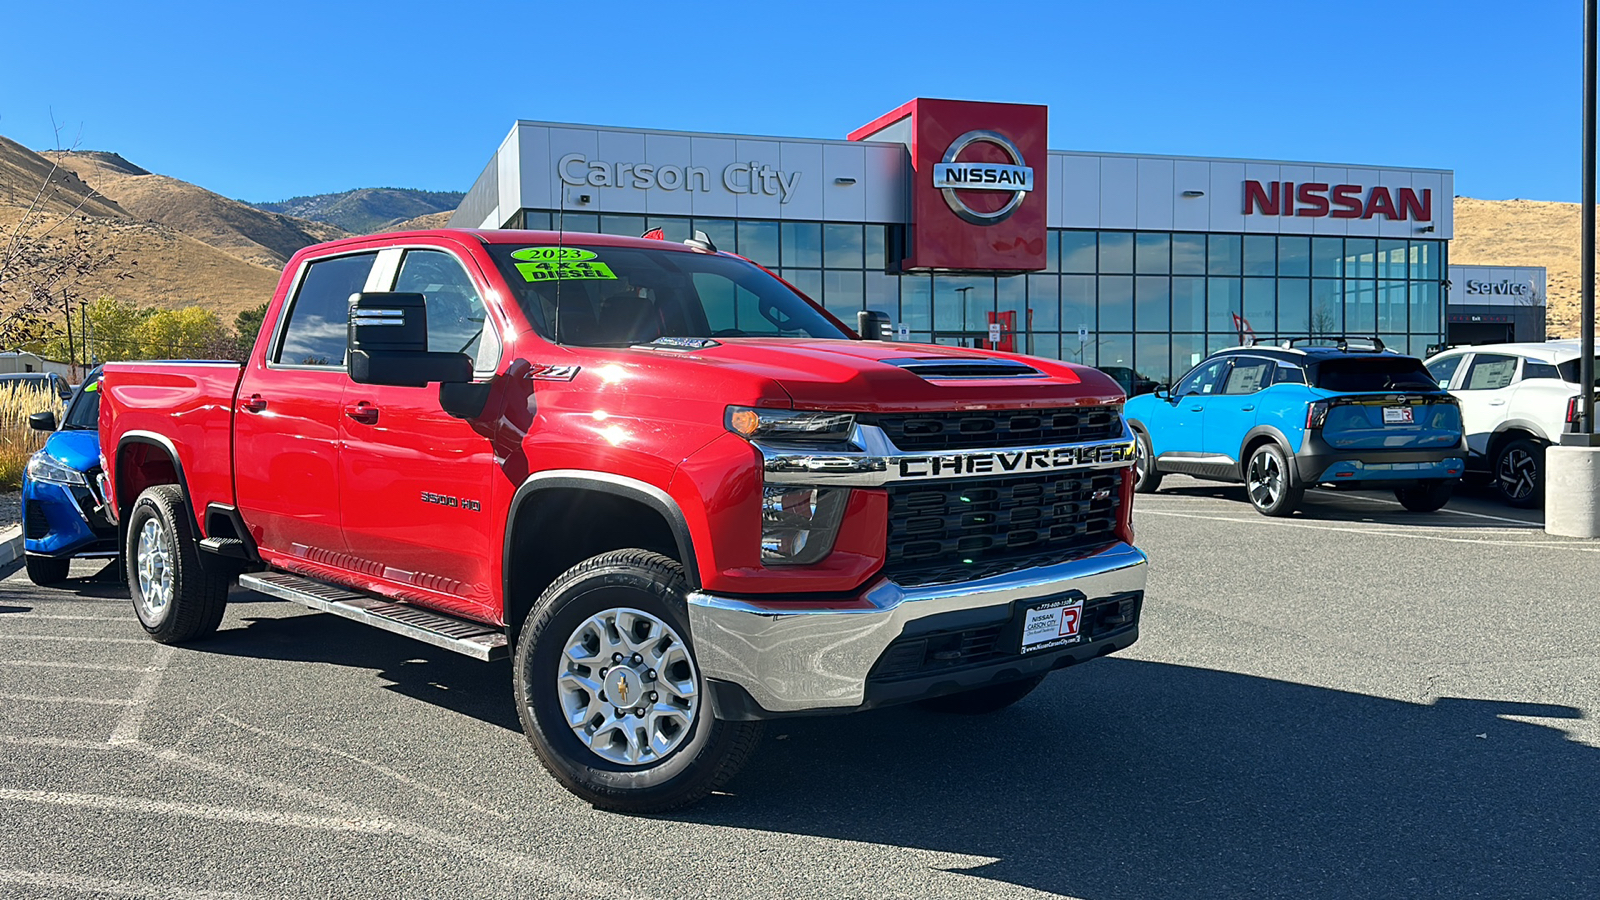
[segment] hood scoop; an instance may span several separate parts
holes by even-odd
[[[929,380],[962,379],[1030,378],[1044,378],[1044,373],[1022,362],[1002,359],[948,357],[883,359],[884,363],[898,367]]]

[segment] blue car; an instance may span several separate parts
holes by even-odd
[[[98,476],[100,472],[99,409],[99,369],[92,371],[69,403],[59,428],[53,412],[36,413],[28,420],[31,428],[54,432],[28,462],[22,483],[25,563],[28,576],[35,584],[49,585],[66,579],[72,557],[118,557],[117,530],[105,511]]]
[[[1205,359],[1169,389],[1131,398],[1124,409],[1136,441],[1136,492],[1157,491],[1164,475],[1174,473],[1244,484],[1253,507],[1267,516],[1287,516],[1297,508],[1307,488],[1322,485],[1391,489],[1409,511],[1434,511],[1446,504],[1462,474],[1466,455],[1459,401],[1438,386],[1419,360],[1389,351],[1375,338],[1314,338],[1224,349]]]

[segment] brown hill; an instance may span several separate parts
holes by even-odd
[[[438,229],[446,226],[454,210],[431,213],[400,221],[382,229],[386,232]]]
[[[269,299],[279,274],[272,268],[245,261],[164,224],[139,220],[111,200],[97,196],[77,174],[9,140],[0,137],[0,233],[9,239],[48,177],[49,182],[28,231],[37,234],[41,220],[46,228],[57,222],[52,237],[68,236],[75,229],[84,229],[88,243],[98,250],[116,250],[117,266],[95,273],[75,289],[88,300],[105,294],[138,304],[169,308],[198,305],[215,311],[227,322],[238,312]],[[128,272],[129,278],[115,278],[117,272]],[[76,207],[79,214],[62,221]]]
[[[346,232],[334,225],[263,211],[181,180],[150,172],[132,164],[116,154],[96,151],[78,151],[59,154],[60,163],[133,217],[167,225],[246,262],[279,270],[294,252],[308,245],[347,236]]]
[[[1492,201],[1465,197],[1454,198],[1455,236],[1449,247],[1450,263],[1474,265],[1542,266],[1547,269],[1547,325],[1550,336],[1575,337],[1578,333],[1581,283],[1580,260],[1581,235],[1580,204],[1523,200]]]

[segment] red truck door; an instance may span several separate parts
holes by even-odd
[[[363,290],[377,254],[371,252],[318,259],[305,266],[291,295],[263,357],[252,357],[242,376],[234,415],[236,495],[257,543],[265,553],[342,567],[347,552],[340,521],[338,455],[343,392],[349,382],[345,367],[349,294]]]
[[[346,383],[339,423],[343,444],[339,459],[342,519],[349,550],[362,570],[422,594],[425,601],[465,615],[493,619],[499,615],[493,585],[498,582],[501,528],[490,494],[496,469],[490,442],[441,409],[438,385],[419,388]],[[466,352],[477,360],[479,376],[492,375],[500,355],[496,328],[485,309],[482,291],[461,259],[441,249],[386,249],[385,253],[399,255],[394,291],[422,293],[427,303],[430,351]],[[386,257],[379,268],[394,272],[396,260]]]

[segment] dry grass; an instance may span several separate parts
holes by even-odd
[[[53,411],[58,421],[63,417],[65,405],[53,392],[46,390],[0,388],[0,490],[10,491],[19,489],[28,460],[44,443],[49,433],[32,430],[28,425],[28,417],[35,412]]]
[[[1451,264],[1514,266],[1544,266],[1547,270],[1547,326],[1550,336],[1577,337],[1581,286],[1580,261],[1580,204],[1523,200],[1491,201],[1458,196],[1454,201],[1455,235],[1449,246]]]

